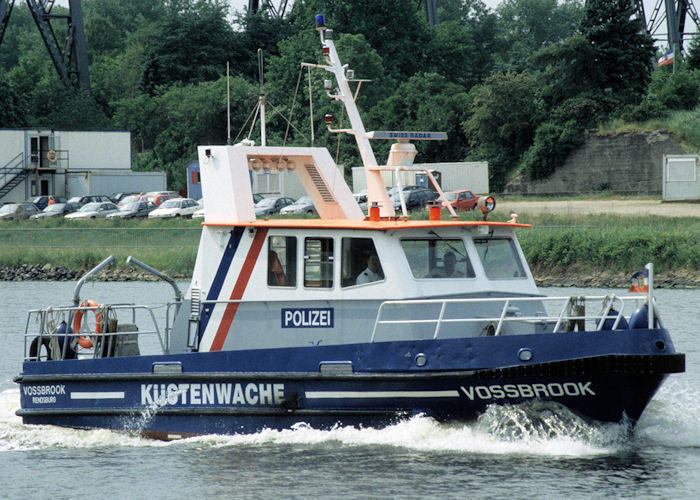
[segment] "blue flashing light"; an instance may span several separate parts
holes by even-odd
[[[321,31],[326,29],[325,22],[325,18],[323,14],[319,14],[315,16],[315,20],[316,30],[317,30]]]

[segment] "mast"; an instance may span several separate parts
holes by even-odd
[[[337,91],[332,94],[328,92],[329,97],[341,101],[344,105],[351,124],[351,129],[337,130],[331,130],[335,132],[346,132],[354,136],[360,152],[365,171],[369,204],[378,203],[380,208],[380,217],[391,217],[395,215],[394,209],[390,200],[379,170],[373,167],[378,167],[369,139],[358,110],[346,76],[346,66],[342,66],[330,34],[327,37],[324,15],[316,15],[316,28],[319,32],[324,54],[329,65],[325,66],[311,65],[309,66],[319,67],[333,74],[338,85]]]

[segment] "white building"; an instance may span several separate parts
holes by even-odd
[[[468,189],[477,194],[489,194],[488,162],[445,162],[447,163],[415,164],[412,167],[429,170],[439,183],[443,191],[448,191]],[[403,171],[399,173],[402,185],[422,185],[430,187],[428,178],[423,172],[415,171]],[[365,174],[363,167],[354,167],[352,171],[353,181],[353,192],[357,193],[366,188]],[[395,186],[394,172],[385,169],[381,173],[385,186],[390,187]]]
[[[28,128],[24,129],[0,129],[0,203],[22,201],[40,195],[52,195],[69,197],[90,194],[108,194],[121,191],[144,191],[165,189],[165,174],[160,172],[132,172],[131,167],[131,134],[127,131],[72,131]]]

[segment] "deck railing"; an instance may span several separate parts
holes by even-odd
[[[165,330],[160,328],[152,307],[132,304],[112,304],[93,307],[62,307],[30,310],[25,327],[24,340],[25,361],[69,359],[89,359],[114,356],[137,355],[144,346],[164,353],[168,352],[171,326],[170,307],[166,306]],[[72,326],[77,313],[84,315],[80,330],[74,332]],[[85,344],[92,344],[92,348],[80,346],[77,341],[82,338]],[[31,329],[33,325],[38,325],[38,335],[35,328]],[[96,322],[97,317],[100,324],[99,329]]]
[[[483,325],[482,334],[491,335],[505,335],[505,324],[517,322],[523,323],[528,322],[541,325],[543,331],[554,333],[564,331],[597,331],[605,329],[613,330],[624,327],[634,311],[644,303],[648,303],[648,295],[622,296],[610,294],[601,296],[521,297],[446,299],[398,300],[384,301],[379,308],[370,340],[375,341],[379,329],[386,325],[399,325],[434,324],[432,339],[439,339],[440,331],[445,325],[457,323]],[[422,305],[429,311],[423,318],[395,319],[385,319],[393,312],[405,311],[407,307],[414,312],[420,309]],[[484,308],[499,311],[496,315],[476,315],[472,312]],[[529,315],[521,313],[521,307],[535,309],[541,305],[544,310]],[[461,309],[465,311],[464,316],[446,315],[446,310],[450,305],[452,311]],[[556,313],[550,314],[547,308],[552,309],[554,305]],[[660,325],[660,318],[655,314],[655,322]]]

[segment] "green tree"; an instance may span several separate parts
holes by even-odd
[[[262,49],[264,58],[264,66],[271,56],[279,55],[278,44],[293,34],[291,25],[287,18],[281,18],[271,15],[265,10],[255,14],[247,12],[237,14],[236,23],[244,29],[234,32],[234,44],[236,49],[230,56],[232,74],[242,74],[253,80],[258,80],[259,74],[257,53],[258,49]]]
[[[43,46],[40,36],[30,12],[26,4],[17,2],[12,11],[11,16],[6,28],[0,49],[0,74],[5,74],[20,63],[19,61],[25,51],[33,45],[37,45],[46,52]]]
[[[26,100],[23,95],[17,92],[4,78],[0,77],[0,128],[11,128],[28,126],[27,119],[27,105]]]
[[[685,59],[685,63],[687,64],[689,69],[696,70],[700,70],[700,38],[694,37],[690,42],[688,46],[688,50],[687,55]]]
[[[631,0],[587,0],[585,14],[581,27],[581,32],[591,45],[595,53],[595,65],[600,77],[600,90],[614,95],[622,104],[639,102],[645,94],[650,78],[655,51],[652,38],[647,34],[642,20],[636,18],[635,3]]]
[[[414,130],[447,132],[448,137],[447,141],[417,141],[416,146],[419,151],[418,161],[422,163],[445,161],[460,161],[468,155],[468,149],[462,123],[468,118],[469,98],[463,87],[447,81],[445,77],[432,73],[419,73],[400,85],[396,92],[373,109],[374,120],[385,130]],[[383,154],[388,154],[388,144],[381,149]]]
[[[543,99],[549,108],[554,108],[567,100],[575,97],[582,93],[599,93],[604,79],[601,70],[597,65],[596,52],[592,44],[582,35],[575,35],[558,44],[545,47],[539,50],[532,58],[533,67],[538,69],[538,79],[541,86]]]
[[[584,12],[583,2],[579,0],[565,0],[561,2],[554,0],[503,0],[496,9],[498,16],[498,30],[503,38],[503,44],[502,63],[506,68],[514,70],[522,70],[528,67],[530,58],[539,50],[556,44],[575,34],[580,25]]]
[[[430,31],[431,38],[428,48],[428,59],[430,71],[443,75],[449,80],[469,88],[473,85],[481,82],[492,73],[495,64],[494,57],[500,50],[498,18],[481,0],[446,0],[437,3],[439,25]]]
[[[145,68],[142,83],[145,90],[153,95],[159,86],[167,86],[176,83],[190,83],[215,80],[225,73],[226,61],[236,49],[233,44],[234,33],[226,18],[228,6],[224,0],[172,0],[164,18],[157,23],[155,32],[146,45]]]
[[[186,184],[186,165],[197,158],[197,146],[205,144],[225,144],[227,127],[226,114],[226,79],[222,77],[215,81],[172,87],[157,96],[141,95],[120,101],[116,104],[115,121],[119,126],[131,130],[136,151],[135,168],[139,170],[164,170],[167,174],[169,188],[174,189],[184,188]],[[241,130],[245,118],[254,105],[256,94],[256,88],[240,77],[230,79],[232,130]]]
[[[472,150],[471,156],[489,161],[489,170],[490,182],[493,189],[500,190],[505,186],[509,173],[517,167],[524,152],[532,144],[534,132],[541,121],[541,111],[539,105],[538,87],[536,79],[529,73],[497,73],[486,79],[483,85],[474,88],[471,93],[473,97],[471,108],[472,115],[463,125]]]
[[[130,35],[158,22],[166,13],[167,0],[152,0],[145,2],[141,0],[84,0],[83,7],[85,32],[89,57],[93,62],[96,57],[108,55],[116,55],[127,46]]]
[[[48,84],[39,85],[33,92],[30,100],[31,112],[30,122],[33,126],[58,129],[89,130],[108,130],[114,128],[111,120],[107,117],[102,108],[95,100],[93,95],[87,92],[66,88],[59,81]]]
[[[325,14],[327,26],[335,31],[338,35],[346,33],[362,34],[382,58],[386,69],[391,77],[404,79],[414,74],[417,68],[425,68],[428,63],[426,56],[426,49],[430,39],[430,35],[423,11],[414,0],[387,0],[379,2],[375,0],[309,0],[301,2],[295,2],[290,13],[290,20],[296,32],[313,30],[315,14]]]

